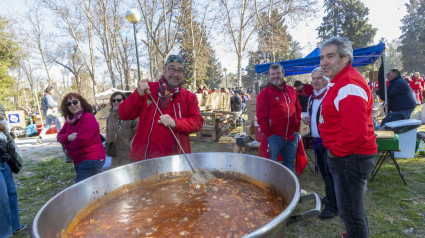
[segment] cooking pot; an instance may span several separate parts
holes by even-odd
[[[61,232],[65,232],[79,211],[95,200],[120,187],[141,180],[163,178],[165,174],[170,175],[190,171],[190,167],[183,155],[175,155],[141,161],[109,170],[86,179],[67,188],[48,201],[38,212],[33,222],[32,231],[32,236],[36,238],[40,237],[47,238],[60,236]],[[256,156],[236,153],[196,153],[187,155],[189,160],[197,167],[219,172],[232,173],[240,173],[268,185],[285,200],[288,205],[284,211],[268,223],[244,237],[283,237],[287,225],[308,217],[315,217],[320,213],[321,205],[319,196],[315,193],[307,195],[301,195],[299,182],[295,174],[281,164],[268,159]],[[315,208],[301,214],[293,215],[294,210],[299,202],[315,197]]]

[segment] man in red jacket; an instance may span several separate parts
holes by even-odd
[[[414,76],[412,77],[410,82],[409,84],[412,90],[417,104],[422,104],[423,102],[423,92],[425,88],[425,83],[423,78],[421,77],[419,72],[415,72]]]
[[[269,81],[266,87],[260,93],[257,98],[256,111],[257,120],[261,131],[264,135],[261,144],[268,143],[270,158],[276,162],[280,154],[282,155],[283,165],[293,170],[295,161],[299,137],[301,114],[301,108],[299,103],[297,94],[293,87],[287,85],[284,79],[285,72],[283,68],[280,64],[275,63],[270,66],[269,73]]]
[[[168,127],[170,127],[178,139],[185,153],[190,153],[191,150],[189,134],[199,131],[203,124],[204,118],[201,116],[196,95],[184,89],[182,86],[184,79],[184,61],[182,57],[177,55],[170,55],[167,60],[163,70],[163,74],[158,82],[139,81],[137,88],[127,99],[120,104],[118,112],[121,120],[132,120],[139,118],[138,127],[132,145],[130,156],[133,160],[137,161],[164,156],[181,154],[182,152],[175,139]],[[155,100],[163,114],[161,115],[152,100]],[[146,93],[149,88],[151,95]]]
[[[374,160],[377,147],[372,118],[373,99],[371,91],[362,75],[350,65],[353,59],[353,51],[351,42],[346,37],[333,37],[320,44],[320,62],[324,75],[331,79],[328,91],[322,102],[322,116],[319,120],[319,130],[324,145],[328,151],[328,166],[333,177],[339,215],[346,227],[347,238],[358,237],[368,237],[368,225],[365,208],[365,199],[367,180],[371,174],[374,167]]]

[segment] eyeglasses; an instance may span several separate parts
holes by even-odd
[[[117,102],[121,102],[123,100],[121,99],[112,99],[110,100],[114,103]]]
[[[73,103],[73,105],[77,105],[79,102],[79,100],[78,99],[74,99],[74,100],[71,101],[73,102],[69,101],[65,104],[67,105],[65,106],[70,107]]]
[[[174,68],[168,68],[168,72],[171,74],[174,74],[176,71],[178,75],[183,75],[184,71],[183,69],[179,69],[177,70]]]

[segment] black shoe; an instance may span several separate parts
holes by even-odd
[[[327,219],[332,218],[337,215],[337,210],[333,211],[328,209],[326,209],[322,211],[319,216],[322,219]]]
[[[26,229],[27,225],[26,227],[26,224],[22,224],[17,230],[13,231],[13,235],[14,234],[23,230]]]

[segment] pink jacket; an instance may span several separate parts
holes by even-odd
[[[129,97],[120,104],[118,112],[121,120],[133,120],[139,117],[139,121],[135,136],[132,143],[132,147],[130,152],[130,156],[133,160],[137,161],[164,156],[180,154],[181,152],[176,142],[169,129],[158,122],[160,114],[156,109],[154,104],[147,95],[141,96],[136,89]],[[173,131],[179,140],[186,154],[191,152],[191,150],[189,134],[199,131],[203,125],[204,120],[200,113],[198,102],[196,95],[182,88],[181,92],[175,96],[174,100],[170,102],[166,109],[163,109],[158,101],[158,94],[159,82],[149,82],[150,90],[154,99],[158,104],[163,114],[169,114],[176,122],[176,126]]]
[[[100,160],[105,159],[106,156],[105,151],[100,138],[100,132],[99,125],[95,118],[92,114],[88,112],[84,112],[81,118],[73,124],[65,123],[60,131],[57,136],[57,141],[61,143],[65,148],[75,164],[78,164],[86,160]],[[76,139],[72,141],[68,141],[68,136],[74,132],[78,132]]]

